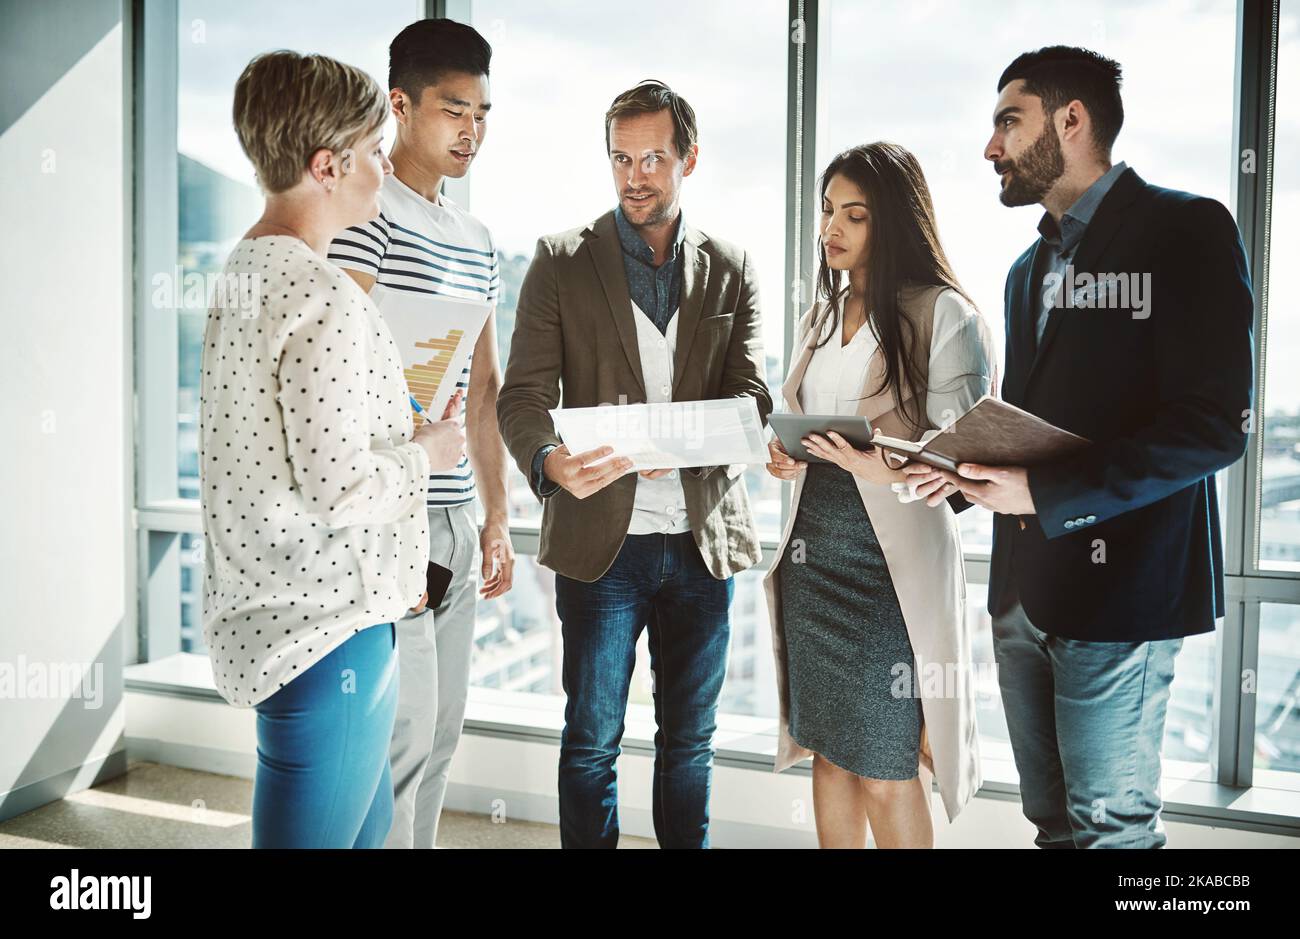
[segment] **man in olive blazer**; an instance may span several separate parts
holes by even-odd
[[[538,562],[556,571],[557,608],[563,627],[566,710],[559,783],[562,844],[614,847],[618,834],[615,770],[638,632],[648,626],[659,733],[657,743],[654,822],[661,846],[707,846],[707,797],[711,775],[713,719],[725,669],[733,575],[761,559],[759,540],[739,464],[637,472],[623,459],[599,461],[602,451],[570,455],[556,433],[549,409],[753,396],[764,422],[773,406],[766,380],[755,272],[747,253],[684,224],[678,202],[681,180],[693,170],[696,156],[694,118],[687,104],[667,87],[651,81],[618,96],[605,119],[619,205],[587,226],[540,239],[520,292],[510,354],[498,404],[499,425],[508,449],[544,506]]]
[[[533,457],[544,447],[561,445],[548,410],[646,402],[636,329],[612,210],[586,227],[541,238],[520,292],[510,354],[497,406],[501,432],[522,473],[531,478]],[[687,226],[683,246],[683,278],[671,401],[754,396],[764,422],[774,406],[764,378],[762,340],[754,268],[746,253]],[[582,499],[561,487],[543,499],[539,563],[580,581],[595,581],[609,569],[627,532],[639,475],[630,472]],[[715,577],[727,578],[760,560],[759,540],[741,475],[745,464],[691,468],[680,473],[687,511],[701,556]]]

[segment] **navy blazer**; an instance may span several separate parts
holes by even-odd
[[[1082,282],[1078,305],[1053,309],[1037,351],[1034,336],[1043,288],[1032,280],[1041,238],[1012,265],[1005,288],[1006,358],[1002,398],[1094,443],[1082,455],[1029,469],[1028,480],[1037,515],[995,515],[989,590],[989,611],[996,616],[1018,595],[1030,622],[1051,635],[1091,641],[1142,641],[1210,632],[1224,612],[1223,557],[1214,473],[1243,456],[1251,429],[1253,295],[1244,248],[1232,215],[1216,200],[1149,185],[1130,168],[1118,178],[1097,209],[1074,255],[1074,282]],[[1108,286],[1099,291],[1106,308],[1090,308],[1085,274],[1098,279],[1149,275],[1149,295],[1140,298]]]

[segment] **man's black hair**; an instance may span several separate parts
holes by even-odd
[[[1081,100],[1089,115],[1092,123],[1094,145],[1101,155],[1109,157],[1112,146],[1123,124],[1123,108],[1120,92],[1122,76],[1120,63],[1087,49],[1057,45],[1021,54],[1003,72],[998,82],[998,92],[1014,80],[1024,80],[1024,92],[1040,97],[1045,113],[1049,116],[1072,100]]]
[[[461,72],[473,75],[488,76],[492,51],[487,41],[472,26],[445,18],[420,19],[405,28],[393,39],[389,51],[389,88],[402,88],[417,105],[424,88],[437,84],[445,72]]]

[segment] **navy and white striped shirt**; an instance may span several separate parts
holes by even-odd
[[[380,214],[376,220],[344,230],[332,243],[327,257],[341,268],[366,272],[387,288],[463,300],[496,303],[500,293],[499,263],[492,237],[485,225],[441,194],[434,204],[401,182],[394,174],[387,177],[379,194]],[[473,501],[476,492],[473,471],[466,456],[454,470],[430,475],[427,504],[431,506],[458,505]],[[467,390],[470,366],[468,362],[456,386]],[[466,405],[463,401],[458,421],[464,426]]]

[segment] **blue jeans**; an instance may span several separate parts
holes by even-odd
[[[392,822],[393,790],[389,765],[389,750],[398,694],[398,675],[394,625],[387,623],[359,631],[255,708],[259,757],[253,789],[253,848],[382,848]]]
[[[1161,749],[1175,658],[1182,645],[1182,638],[1136,642],[1090,642],[1049,635],[1030,622],[1018,600],[992,621],[994,651],[1010,739],[1020,780],[1022,811],[1039,829],[1034,843],[1043,848],[1163,848],[1166,837],[1160,814]]]
[[[656,724],[652,808],[654,828],[660,847],[708,847],[708,803],[711,785],[716,708],[725,673],[730,633],[729,609],[734,587],[732,578],[716,580],[704,564],[692,533],[628,535],[610,569],[592,584],[556,575],[556,597],[563,638],[563,688],[567,695],[558,780],[561,847],[616,847],[619,835],[616,771],[637,641],[642,628],[647,626]]]

